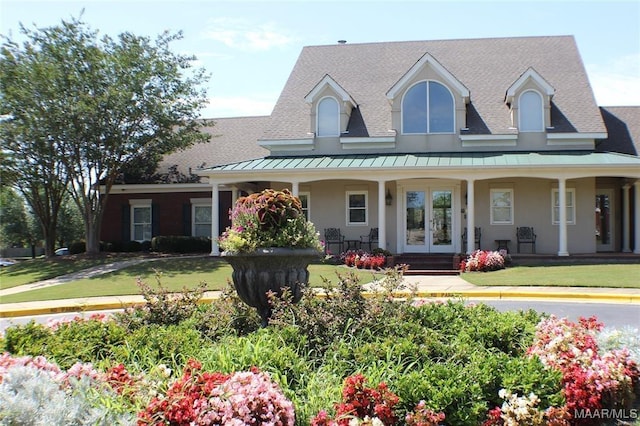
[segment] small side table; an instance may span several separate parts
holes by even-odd
[[[502,250],[502,249],[507,251],[508,253],[509,251],[509,250],[508,246],[510,242],[510,239],[496,239],[495,241],[497,244],[497,251]]]
[[[352,249],[356,250],[360,249],[360,245],[361,241],[358,239],[347,239],[349,240],[344,240],[344,242],[346,246],[346,250],[348,250]]]

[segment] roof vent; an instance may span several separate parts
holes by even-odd
[[[338,40],[338,43],[341,44],[345,44],[348,42],[345,40]]]

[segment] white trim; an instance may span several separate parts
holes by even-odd
[[[348,92],[339,85],[330,75],[326,74],[314,87],[304,98],[305,102],[310,104],[314,102],[315,98],[324,88],[324,87],[328,86],[341,98],[343,102],[348,102],[352,104],[354,108],[357,106],[355,100],[350,96]]]
[[[571,199],[572,203],[570,207],[567,203],[566,208],[571,207],[572,215],[567,215],[566,224],[571,225],[576,225],[576,192],[575,188],[566,188],[565,193],[571,193]],[[559,195],[559,188],[551,188],[551,224],[555,226],[560,224],[560,216],[558,212],[558,220],[554,220],[555,211],[556,207],[560,207],[555,205],[555,194],[558,193]],[[568,197],[566,197],[567,202],[568,201]]]
[[[530,67],[508,88],[505,97],[505,103],[512,103],[515,95],[525,83],[527,79],[531,78],[542,90],[546,95],[552,97],[555,93],[555,89],[534,69]]]
[[[456,134],[456,104],[454,95],[448,86],[439,81],[431,79],[427,79],[414,82],[403,94],[400,103],[400,121],[401,129],[400,133],[403,135],[423,135],[446,134]],[[419,84],[425,82],[425,94],[427,111],[426,112],[426,121],[427,127],[426,132],[406,133],[404,129],[404,101],[409,91]],[[445,88],[451,96],[452,106],[451,117],[453,118],[452,129],[451,131],[443,132],[431,132],[430,125],[431,112],[429,107],[431,95],[430,90],[430,83],[432,82],[437,83]]]
[[[347,150],[350,149],[365,149],[390,148],[394,148],[396,145],[396,138],[394,137],[341,137],[339,142],[343,145],[342,148]]]
[[[129,205],[132,206],[140,207],[151,206],[152,204],[152,199],[129,199]]]
[[[317,102],[316,107],[316,123],[315,129],[316,133],[316,137],[320,138],[329,137],[339,137],[341,132],[341,127],[340,123],[341,111],[340,104],[336,98],[332,96],[324,96]],[[336,121],[333,128],[334,133],[324,135],[320,135],[320,112],[319,108],[322,103],[327,99],[331,99],[333,101],[336,108]]]
[[[346,222],[347,226],[368,226],[368,220],[369,216],[368,212],[369,206],[369,199],[368,190],[345,190]],[[349,195],[364,195],[365,206],[361,207],[354,207],[354,209],[364,209],[365,215],[364,222],[350,222],[350,212],[351,208],[349,202]]]
[[[545,123],[545,102],[543,97],[541,93],[537,90],[531,89],[527,89],[522,92],[518,97],[518,128],[519,132],[524,133],[538,133],[545,132],[546,128]],[[523,110],[522,103],[522,97],[529,93],[533,93],[538,96],[536,100],[540,103],[535,106],[540,108],[538,112],[540,120],[535,128],[529,129],[522,129],[523,115],[527,116],[535,111],[529,109],[526,111]]]
[[[608,137],[608,133],[604,132],[603,133],[597,132],[599,133],[548,133],[546,138],[550,140],[557,139],[555,140],[570,139],[605,139]]]
[[[462,135],[459,136],[461,141],[479,141],[502,140],[506,141],[509,140],[517,141],[517,135],[513,134],[506,135],[494,134],[480,134]]]
[[[153,214],[152,199],[129,199],[130,209],[130,240],[139,242],[148,241],[145,238],[141,239],[135,239],[135,225],[137,224],[135,221],[135,209],[149,209],[150,218],[150,222],[142,222],[138,225],[148,225],[151,236],[148,240],[150,241],[153,236]]]
[[[191,199],[191,236],[197,236],[195,231],[197,223],[196,222],[196,208],[207,208],[212,209],[212,199],[210,198],[206,199]],[[208,224],[209,226],[209,235],[205,235],[208,237],[211,237],[211,221],[212,215],[210,209],[210,215]]]
[[[113,185],[110,191],[111,195],[124,194],[147,193],[180,192],[205,192],[209,193],[211,190],[211,185],[206,183],[173,184],[161,184],[155,183],[153,184],[131,184]],[[100,186],[100,193],[104,195],[104,186]]]
[[[299,191],[297,196],[300,200],[303,195],[307,198],[307,205],[306,209],[307,213],[307,220],[311,222],[311,192],[309,191]],[[303,206],[303,211],[305,210]]]
[[[396,97],[398,93],[402,91],[407,84],[412,81],[424,66],[429,65],[450,85],[454,87],[463,98],[464,102],[468,104],[470,94],[469,90],[452,74],[444,67],[432,56],[428,53],[425,53],[389,90],[386,95],[388,99],[392,101]],[[454,108],[455,106],[455,96],[454,98]]]
[[[515,216],[514,211],[515,204],[514,195],[514,188],[498,187],[490,188],[489,194],[490,194],[489,206],[490,210],[490,225],[513,225]],[[495,221],[494,218],[493,192],[508,192],[511,194],[510,199],[510,217],[508,221]]]
[[[270,150],[271,151],[286,151],[294,149],[297,150],[313,150],[314,146],[314,141],[313,137],[308,139],[299,139],[277,140],[266,140],[258,141],[258,145]]]
[[[469,140],[462,140],[462,147],[496,147],[517,146],[517,138],[510,139],[506,139],[500,140],[491,139]]]

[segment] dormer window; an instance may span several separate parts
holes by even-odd
[[[520,95],[518,105],[519,103],[519,118],[518,116],[519,130],[522,132],[540,132],[544,130],[543,100],[541,95],[537,91],[531,90],[527,90]]]
[[[402,103],[402,133],[407,134],[446,133],[450,133],[454,132],[455,124],[455,108],[453,96],[447,87],[440,83],[435,81],[421,81],[409,88],[405,94]]]
[[[317,137],[337,137],[340,133],[340,116],[339,105],[335,98],[331,97],[326,97],[321,99],[317,106]]]
[[[505,102],[510,109],[512,126],[520,132],[544,132],[546,127],[552,126],[550,112],[551,100],[555,92],[554,88],[538,73],[533,68],[529,68],[508,88],[505,97]]]

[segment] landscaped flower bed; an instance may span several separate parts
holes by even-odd
[[[386,288],[377,297],[365,298],[355,276],[341,276],[322,299],[306,292],[297,304],[275,298],[270,326],[261,329],[259,316],[229,292],[211,304],[195,306],[195,297],[154,297],[146,287],[147,306],[110,318],[102,316],[46,325],[31,324],[9,328],[0,343],[0,363],[0,424],[100,424],[179,425],[186,424],[375,425],[564,425],[603,424],[602,419],[592,417],[599,409],[632,416],[638,394],[638,329],[601,333],[602,325],[592,318],[577,323],[532,312],[500,312],[483,304],[469,305],[462,301],[436,302],[417,300],[394,301],[389,292],[402,282],[399,270],[388,270]],[[629,350],[617,347],[615,342],[625,342]]]
[[[493,271],[506,268],[505,267],[510,261],[510,257],[506,251],[506,250],[495,251],[477,250],[472,253],[464,260],[460,262],[460,270],[464,272],[471,272],[475,271],[484,272]]]
[[[359,269],[370,269],[377,270],[383,268],[386,262],[386,255],[369,253],[362,250],[349,250],[341,254],[341,260],[346,266],[355,267]]]

